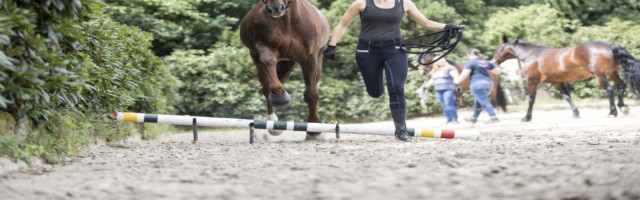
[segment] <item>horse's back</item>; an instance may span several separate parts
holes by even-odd
[[[300,12],[309,17],[304,19],[307,23],[301,24],[305,27],[300,27],[299,31],[306,32],[307,38],[301,38],[302,40],[311,41],[315,41],[316,44],[314,46],[318,49],[323,47],[328,42],[330,34],[330,28],[329,23],[324,14],[318,9],[313,5],[307,1],[301,0],[304,10]],[[316,13],[316,15],[310,14],[312,13]]]
[[[543,51],[538,62],[540,66],[538,68],[547,81],[560,82],[583,80],[591,77],[595,74],[603,73],[606,74],[614,72],[617,69],[610,67],[615,65],[615,60],[613,57],[613,53],[609,47],[609,43],[594,41],[589,41],[572,46],[558,49],[554,48],[550,48]]]

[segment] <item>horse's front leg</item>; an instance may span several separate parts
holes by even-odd
[[[540,80],[536,78],[529,78],[527,81],[527,85],[529,93],[529,97],[528,101],[529,103],[527,113],[525,117],[521,119],[521,121],[526,122],[527,122],[531,121],[532,117],[532,111],[536,96],[538,85],[539,87],[540,81]]]
[[[317,87],[321,77],[322,69],[322,54],[318,52],[318,55],[311,55],[307,60],[300,62],[302,69],[305,85],[304,99],[308,106],[309,113],[308,114],[308,122],[322,122],[317,110],[319,95]],[[307,140],[316,139],[320,134],[319,132],[307,132]]]
[[[278,108],[283,109],[289,107],[291,102],[291,98],[287,91],[283,89],[283,86],[280,80],[278,69],[278,52],[272,50],[268,47],[261,43],[256,44],[257,55],[257,61],[260,65],[256,64],[259,72],[262,71],[263,73],[258,75],[260,79],[263,86],[268,92],[268,102],[274,106]],[[256,62],[256,59],[253,60]]]
[[[571,97],[565,83],[563,82],[559,82],[561,83],[554,83],[553,85],[561,92],[564,99],[568,101],[573,112],[573,117],[576,118],[580,118],[579,112],[577,108],[572,101]]]
[[[270,101],[270,94],[272,94],[272,86],[273,82],[270,78],[271,71],[275,71],[275,63],[272,70],[268,70],[270,69],[268,65],[262,62],[261,62],[259,54],[252,53],[251,56],[254,63],[256,67],[257,71],[258,78],[262,86],[260,93],[264,96],[267,102],[267,113],[268,115],[267,120],[272,121],[278,121],[278,118],[274,111],[273,105]],[[272,135],[276,136],[281,134],[284,131],[280,130],[276,130],[268,129],[268,132]]]
[[[604,90],[606,95],[609,99],[610,107],[610,111],[609,116],[616,117],[617,117],[617,110],[615,106],[614,93],[613,88],[611,85],[610,86],[606,77],[602,75],[596,75],[596,78],[601,88]]]

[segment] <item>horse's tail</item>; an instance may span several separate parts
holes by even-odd
[[[501,107],[504,112],[507,112],[507,107],[506,109],[507,103],[504,92],[501,86],[499,81],[498,81],[496,97],[496,102],[497,106]]]
[[[640,99],[640,63],[624,48],[619,45],[615,44],[610,44],[610,47],[613,52],[615,59],[619,62],[622,67],[625,79],[626,79],[631,91]]]

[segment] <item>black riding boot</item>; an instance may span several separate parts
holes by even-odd
[[[409,141],[413,139],[408,133],[406,129],[406,109],[391,109],[391,112],[395,127],[395,137],[400,140],[405,141]]]

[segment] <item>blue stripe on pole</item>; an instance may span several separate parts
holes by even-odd
[[[158,114],[144,114],[144,122],[155,123],[159,122],[158,121]]]
[[[415,137],[415,128],[407,128],[407,131],[410,136]]]
[[[300,122],[294,122],[294,131],[306,131],[307,129],[307,127],[308,123]]]
[[[263,120],[254,120],[254,122],[255,128],[260,129],[266,129],[267,125],[267,121]]]
[[[287,122],[281,121],[274,121],[273,128],[275,130],[286,130],[287,128]]]

